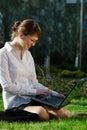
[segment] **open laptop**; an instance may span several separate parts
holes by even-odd
[[[35,96],[31,97],[31,101],[32,100],[36,102],[43,104],[41,105],[46,105],[54,108],[55,109],[59,109],[65,106],[66,104],[67,106],[74,97],[75,97],[79,90],[83,85],[86,80],[85,78],[81,78],[83,79],[79,79],[75,81],[74,80],[73,86],[65,98],[63,98],[55,96],[50,96],[52,95],[48,96],[41,95],[39,96]]]

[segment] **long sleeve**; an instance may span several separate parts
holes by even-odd
[[[33,88],[32,83],[29,84],[29,81],[27,86],[25,83],[25,85],[21,83],[22,84],[18,84],[14,81],[12,81],[9,71],[9,63],[7,55],[3,54],[0,54],[0,82],[3,88],[3,90],[14,94],[21,95],[35,95],[36,93],[36,89]]]

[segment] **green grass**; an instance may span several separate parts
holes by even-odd
[[[81,118],[75,118],[63,119],[55,120],[55,119],[47,121],[40,121],[25,123],[20,123],[16,122],[10,123],[3,121],[0,122],[0,130],[87,130],[87,118],[85,117]],[[65,107],[66,108],[72,112],[83,112],[87,113],[87,98],[81,98],[79,99],[73,99],[71,104]],[[0,110],[3,110],[3,106],[1,94],[0,95]]]

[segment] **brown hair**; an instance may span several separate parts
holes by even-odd
[[[41,29],[39,25],[38,26],[38,22],[37,24],[34,20],[30,19],[25,19],[27,20],[24,20],[21,22],[18,21],[14,23],[13,27],[12,25],[12,29],[11,40],[13,40],[18,34],[18,32],[21,32],[25,35],[34,35],[35,34],[39,37],[40,37],[41,31]]]

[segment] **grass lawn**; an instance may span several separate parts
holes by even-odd
[[[10,123],[1,121],[0,124],[0,130],[87,130],[87,117],[82,117],[84,118],[77,118],[65,119],[53,120],[55,119],[48,121],[39,121],[35,122],[23,123],[16,123],[18,122]],[[66,108],[71,111],[74,112],[86,112],[87,114],[87,98],[82,98],[78,99],[74,99],[72,100],[72,104],[69,105],[64,108]],[[0,110],[3,110],[3,106],[1,94],[0,95]]]

